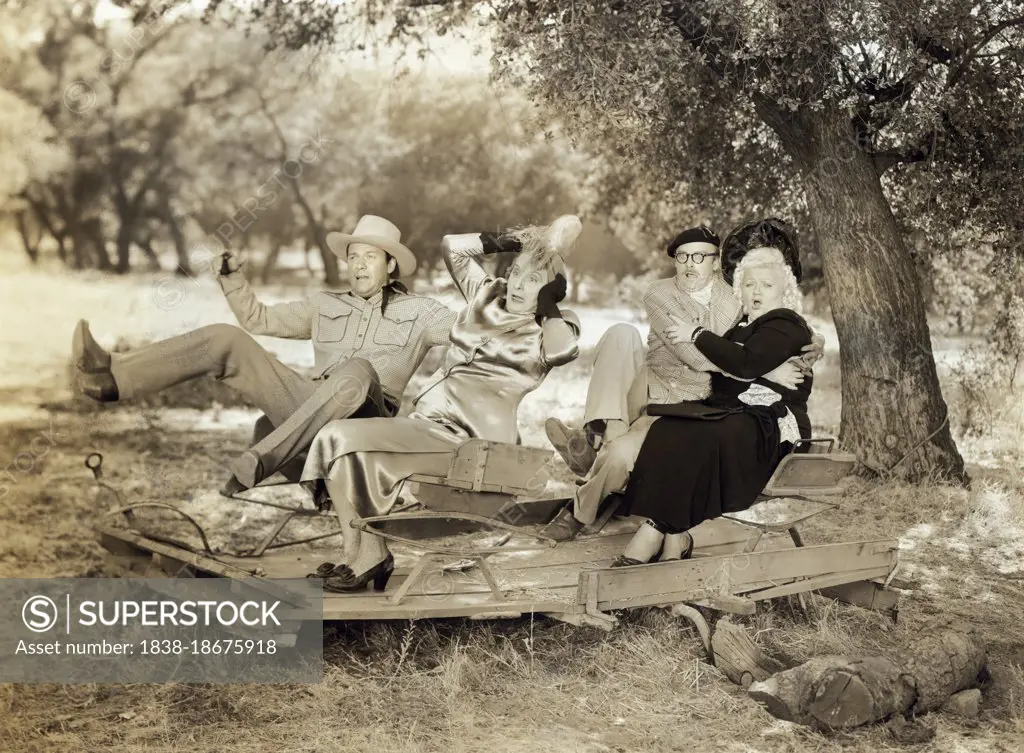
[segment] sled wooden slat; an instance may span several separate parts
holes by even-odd
[[[574,603],[576,591],[574,587],[553,590],[542,598],[521,596],[514,596],[497,603],[489,591],[453,594],[443,599],[413,594],[407,595],[400,604],[389,604],[386,595],[372,593],[368,591],[353,595],[325,594],[324,603],[324,620],[353,620],[418,619],[456,617],[480,617],[492,615],[498,618],[506,618],[522,614],[551,612],[580,611]]]
[[[692,601],[720,593],[740,595],[765,583],[780,583],[832,573],[855,572],[875,568],[890,570],[896,566],[898,546],[896,541],[868,541],[840,544],[829,544],[773,551],[692,559],[676,563],[603,570],[588,574],[598,579],[597,602],[601,611],[679,601]],[[849,581],[856,581],[858,576],[850,576]]]
[[[762,600],[801,593],[813,590],[819,590],[854,582],[868,581],[873,578],[884,577],[888,574],[891,568],[887,565],[860,570],[848,570],[837,573],[824,574],[795,580],[790,583],[771,587],[748,593],[747,598],[754,600]]]
[[[524,552],[494,553],[487,560],[496,572],[516,571],[517,576],[528,577],[529,571],[567,565],[578,568],[603,566],[619,554],[633,535],[635,524],[621,533],[608,533],[561,543],[556,547]],[[750,528],[730,521],[718,519],[703,524],[695,530],[695,555],[699,557],[741,552],[750,535]],[[329,550],[314,555],[307,550],[284,550],[268,551],[257,561],[271,577],[298,578],[314,570],[322,561],[334,559]],[[788,536],[774,534],[763,538],[761,547],[771,549],[787,548],[792,545]],[[395,553],[398,570],[392,581],[399,577],[403,569],[411,569],[416,559],[397,547]],[[256,560],[222,555],[219,560],[242,568],[251,567]]]
[[[756,601],[786,593],[843,588],[852,581],[883,577],[896,563],[897,544],[891,540],[794,548],[786,535],[770,532],[762,537],[757,552],[740,554],[749,526],[719,519],[697,531],[694,560],[620,569],[607,569],[632,534],[628,531],[584,538],[547,550],[493,555],[488,562],[504,597],[497,601],[481,572],[475,568],[460,572],[434,572],[410,588],[399,605],[387,601],[400,588],[417,561],[417,555],[407,550],[395,550],[397,569],[385,592],[364,591],[353,594],[324,593],[324,619],[399,619],[464,616],[497,618],[530,613],[552,613],[569,620],[588,618],[587,603],[592,594],[593,610],[600,611],[688,601],[720,606],[736,601]],[[196,554],[124,529],[103,531],[104,543],[137,561],[148,553],[169,562],[182,562],[202,574],[251,580],[254,564],[269,578],[298,578],[313,570],[323,559],[321,553],[276,551],[256,560]],[[873,593],[878,584],[848,586],[865,601],[865,588]],[[257,579],[266,590],[282,587],[266,579]],[[711,553],[732,548],[729,554]]]
[[[894,615],[898,612],[900,593],[870,580],[861,581],[824,588],[819,591],[824,596],[865,608]]]
[[[416,476],[412,479],[417,481],[424,479],[435,483],[440,482],[453,488],[514,494],[536,494],[544,488],[546,483],[545,467],[552,462],[554,455],[553,451],[478,439],[470,439],[459,446],[454,455],[446,479]]]
[[[117,542],[116,546],[130,545],[138,551],[159,555],[167,562],[175,562],[208,574],[237,579],[254,580],[254,573],[251,564],[254,560],[244,560],[251,565],[247,568],[239,567],[204,554],[196,553],[165,543],[152,540],[139,533],[126,529],[99,529],[101,541],[105,545],[111,538]],[[260,587],[267,593],[281,599],[294,603],[297,598],[301,604],[301,597],[284,587],[271,581],[260,581]],[[174,576],[173,572],[167,574]]]

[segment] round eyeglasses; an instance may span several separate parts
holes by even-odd
[[[701,264],[706,258],[719,256],[719,253],[702,253],[696,252],[692,253],[678,252],[675,255],[676,262],[685,264],[692,258],[695,264]]]

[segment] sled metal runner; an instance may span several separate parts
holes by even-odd
[[[365,620],[461,617],[502,619],[536,612],[576,624],[613,627],[617,610],[653,606],[674,606],[675,613],[693,620],[707,643],[707,626],[693,604],[731,613],[752,614],[758,601],[814,591],[896,615],[897,593],[888,588],[897,564],[898,544],[894,539],[805,545],[797,528],[815,515],[835,511],[840,505],[820,497],[840,491],[838,481],[853,468],[853,456],[832,452],[788,455],[766,487],[766,496],[749,510],[705,522],[693,530],[695,547],[693,559],[615,569],[608,567],[635,532],[636,520],[619,519],[594,527],[572,541],[555,543],[539,531],[563,501],[535,496],[551,452],[475,440],[461,447],[446,478],[416,477],[421,508],[355,522],[368,535],[383,535],[396,557],[396,570],[385,592],[324,593],[324,620]],[[270,502],[285,513],[255,548],[242,554],[213,551],[199,525],[184,512],[180,513],[200,530],[203,548],[137,531],[138,518],[122,504],[119,508],[130,528],[106,527],[99,530],[102,544],[116,556],[150,575],[250,578],[263,575],[269,587],[281,588],[272,579],[303,577],[329,556],[305,546],[311,541],[339,535],[339,529],[297,541],[275,541],[290,519],[320,514]],[[504,534],[497,543],[450,542],[436,535],[451,526],[485,527]],[[413,533],[402,536],[386,529],[396,527]]]

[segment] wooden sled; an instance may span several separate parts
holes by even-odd
[[[406,486],[414,501],[399,504],[391,515],[373,520],[380,528],[385,527],[397,537],[424,539],[476,530],[486,520],[513,526],[548,522],[565,501],[565,497],[542,497],[549,476],[547,472],[555,454],[550,451],[471,438],[455,451],[446,477],[416,474],[407,479]],[[252,551],[251,556],[261,556],[268,550],[305,543],[309,540],[277,541],[288,523],[297,517],[324,516],[332,526],[335,520],[333,513],[324,513],[311,509],[296,509],[283,516]],[[323,537],[341,535],[339,529]],[[255,501],[237,495],[240,501]],[[432,515],[426,513],[449,513],[445,515]]]
[[[565,499],[542,496],[552,452],[473,439],[458,450],[446,477],[414,476],[419,506],[382,518],[368,518],[356,523],[367,532],[386,537],[396,558],[396,571],[386,591],[324,595],[324,620],[401,619],[454,617],[507,618],[535,612],[575,624],[612,628],[616,610],[661,605],[693,620],[709,649],[709,629],[694,605],[749,615],[762,600],[815,591],[861,606],[896,614],[896,593],[888,588],[897,566],[898,541],[874,540],[805,546],[797,528],[816,515],[837,510],[838,504],[818,497],[840,491],[838,480],[853,469],[854,456],[833,451],[834,439],[809,441],[812,448],[826,451],[788,455],[767,485],[764,497],[749,510],[708,521],[694,529],[695,549],[692,560],[614,569],[608,567],[635,532],[636,520],[617,520],[568,542],[554,543],[540,533],[540,524],[550,519]],[[103,545],[127,564],[171,575],[234,577],[302,578],[326,557],[299,542],[275,542],[289,517],[262,540],[258,553],[228,554],[184,546],[130,529],[107,527],[99,531]],[[496,530],[485,542],[401,535],[402,527],[447,526],[447,532],[469,525]],[[311,509],[294,514],[316,515]]]

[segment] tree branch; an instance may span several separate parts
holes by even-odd
[[[296,201],[306,218],[312,239],[322,253],[326,255],[332,253],[326,242],[326,234],[322,224],[317,219],[310,203],[303,193],[297,178],[285,173]],[[256,94],[260,101],[262,111],[276,135],[281,151],[281,159],[285,161],[288,157],[289,144],[286,137],[271,109],[270,104],[262,92],[257,87],[253,87]]]
[[[874,153],[870,155],[876,170],[880,175],[890,168],[898,164],[910,164],[930,159],[934,155],[938,134],[935,130],[924,135],[918,144],[900,149],[892,149]]]
[[[964,47],[944,44],[938,39],[912,31],[911,37],[917,49],[939,63],[950,67],[951,71],[947,78],[946,89],[951,89],[958,83],[969,67],[981,54],[986,45],[1005,30],[1017,26],[1024,26],[1024,15],[1004,20],[986,29],[976,41]]]
[[[983,33],[978,41],[971,46],[956,69],[952,72],[947,80],[947,89],[951,88],[956,84],[966,71],[969,65],[973,62],[984,47],[1004,30],[1017,26],[1024,25],[1024,16],[1007,19],[991,27]]]
[[[681,35],[701,57],[704,64],[718,77],[724,80],[729,77],[730,69],[741,80],[747,79],[755,67],[745,62],[728,62],[729,56],[721,43],[714,38],[698,12],[691,4],[678,2],[663,2],[661,15],[674,25]],[[792,141],[796,140],[796,127],[792,117],[787,117],[777,103],[758,91],[749,91],[749,95],[761,118],[782,138]]]
[[[872,104],[879,104],[889,102],[904,102],[910,99],[920,82],[920,73],[908,73],[897,81],[882,85],[876,77],[867,77],[857,84],[858,89],[873,99]]]
[[[721,44],[711,39],[710,30],[697,13],[688,5],[676,2],[667,2],[662,4],[662,15],[673,23],[687,42],[699,53],[703,56],[704,64],[720,78],[725,79],[728,74],[726,62],[727,56]],[[748,66],[742,63],[734,63],[732,67],[742,76]]]
[[[948,65],[955,60],[961,51],[949,46],[943,44],[937,39],[912,30],[911,38],[918,50],[940,64]]]

